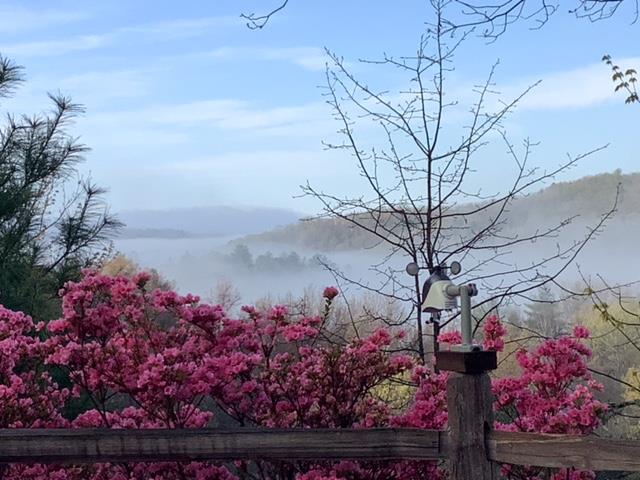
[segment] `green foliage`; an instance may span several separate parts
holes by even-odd
[[[612,70],[612,80],[615,85],[615,92],[622,91],[620,90],[626,91],[627,96],[625,100],[625,104],[640,103],[640,99],[637,90],[637,71],[634,69],[629,69],[623,70],[612,62],[611,56],[607,54],[603,56],[602,61],[606,63]]]
[[[577,313],[577,317],[591,331],[590,346],[595,353],[589,365],[596,371],[601,372],[599,378],[605,386],[604,400],[610,401],[610,409],[605,427],[606,433],[613,436],[623,437],[627,436],[636,437],[640,429],[640,377],[638,373],[640,365],[640,312],[638,308],[637,298],[631,297],[624,298],[611,295],[608,298],[600,294],[592,293],[592,306]]]
[[[63,95],[48,95],[53,107],[48,112],[40,115],[15,117],[9,114],[0,129],[0,303],[9,308],[26,312],[38,320],[46,320],[58,315],[59,305],[56,293],[66,281],[77,278],[81,268],[94,264],[106,247],[109,236],[120,225],[102,203],[103,190],[88,180],[78,177],[76,166],[88,149],[66,131],[74,118],[83,111],[82,107]],[[0,56],[0,99],[12,95],[23,80],[21,67]]]

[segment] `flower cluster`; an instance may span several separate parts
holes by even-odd
[[[507,334],[506,330],[499,320],[498,315],[490,315],[483,321],[483,346],[484,350],[501,352],[504,348],[504,336]]]
[[[462,343],[462,336],[460,332],[456,330],[452,330],[454,331],[443,332],[438,335],[438,342],[442,344],[449,345],[458,345]]]
[[[388,426],[433,429],[446,429],[446,373],[436,373],[407,355],[388,353],[397,337],[382,328],[365,337],[341,344],[327,342],[321,332],[327,315],[298,318],[279,305],[265,311],[243,306],[243,318],[230,318],[221,306],[201,304],[197,297],[166,291],[149,291],[143,287],[149,278],[143,274],[130,279],[87,272],[80,281],[66,285],[62,292],[63,317],[46,325],[35,325],[28,316],[0,308],[0,427],[145,428],[192,428],[223,425],[293,428],[366,428]],[[532,351],[518,353],[522,376],[494,381],[499,429],[562,433],[588,433],[595,427],[604,408],[592,395],[599,386],[588,377],[585,362],[589,352],[580,341],[588,333],[578,328],[574,337],[547,341]],[[72,467],[10,465],[2,478],[122,480],[145,479],[249,479],[259,472],[262,479],[295,478],[299,480],[442,479],[447,473],[432,462],[377,462],[253,463],[242,461],[227,464],[202,463],[108,464]],[[484,347],[501,351],[505,331],[497,317],[488,317],[484,325]],[[404,383],[401,402],[391,402],[378,394],[381,388]],[[518,472],[505,468],[505,474],[514,478],[540,478],[535,471]],[[329,307],[339,291],[330,286],[322,293]],[[459,342],[459,333],[442,334],[442,341]],[[87,406],[70,414],[71,404]],[[51,376],[72,387],[60,388]]]
[[[10,311],[0,305],[0,368],[0,428],[41,428],[65,426],[66,422],[59,413],[69,393],[67,389],[59,389],[43,366],[43,347],[37,336],[44,325],[34,325],[32,319],[23,313]]]
[[[503,430],[560,434],[590,434],[598,425],[600,416],[607,406],[595,398],[594,391],[600,391],[603,387],[592,379],[586,364],[592,352],[579,340],[588,337],[588,331],[583,327],[575,327],[573,337],[564,337],[546,340],[531,351],[519,351],[516,357],[522,373],[519,377],[497,379],[493,383],[497,416],[496,428]],[[540,469],[506,466],[503,473],[512,475],[517,478],[534,479],[539,478]],[[579,479],[594,478],[590,472],[573,472],[561,471],[558,478],[574,478]]]

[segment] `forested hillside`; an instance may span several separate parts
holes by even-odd
[[[611,208],[616,199],[616,191],[619,185],[620,190],[615,221],[622,221],[629,216],[640,215],[640,173],[623,174],[619,169],[613,172],[584,177],[575,181],[554,183],[540,191],[520,197],[508,206],[507,222],[503,228],[518,230],[522,227],[548,224],[559,220],[573,218],[574,223],[585,223],[600,216]],[[370,248],[375,245],[375,240],[364,230],[352,227],[348,222],[339,219],[311,218],[257,235],[250,235],[241,240],[242,243],[252,243],[269,242],[292,245],[320,251],[332,251]],[[450,208],[462,210],[472,209],[474,205],[458,205]],[[466,227],[473,228],[474,224]]]

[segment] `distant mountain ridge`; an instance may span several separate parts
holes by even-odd
[[[619,169],[611,173],[605,173],[584,177],[574,181],[553,183],[539,191],[518,198],[511,204],[507,215],[509,227],[515,229],[524,225],[538,225],[578,215],[584,220],[595,219],[612,208],[615,200],[617,187],[620,186],[620,196],[618,201],[616,218],[640,215],[640,173],[623,174]],[[311,219],[298,222],[258,234],[249,235],[237,241],[248,244],[265,242],[283,244],[325,252],[366,248],[370,248],[375,241],[370,234],[340,219]]]
[[[292,210],[264,207],[250,207],[212,206],[210,207],[196,207],[159,210],[133,210],[123,211],[118,214],[119,219],[126,224],[120,238],[162,238],[167,239],[176,238],[211,237],[246,235],[258,233],[295,222],[304,215]]]

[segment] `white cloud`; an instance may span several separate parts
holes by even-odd
[[[2,104],[2,110],[16,114],[35,114],[49,109],[50,103],[46,96],[48,92],[60,92],[71,97],[75,101],[85,106],[87,110],[87,116],[90,120],[95,113],[113,108],[113,100],[142,100],[152,92],[152,81],[157,69],[134,69],[136,70],[91,71],[55,78],[45,73],[38,74],[25,83],[14,97],[3,99]],[[79,124],[84,124],[87,118],[82,118]]]
[[[610,68],[601,62],[591,64],[566,70],[530,74],[503,80],[498,69],[490,93],[485,96],[485,111],[495,111],[519,97],[528,89],[534,86],[516,105],[514,112],[533,111],[546,111],[576,109],[584,109],[613,102],[624,102],[624,93],[614,91],[615,85],[612,80]],[[461,81],[451,83],[446,97],[449,101],[458,101],[457,106],[447,114],[448,121],[452,119],[458,120],[470,117],[467,113],[470,106],[475,104],[478,99],[477,86],[483,84],[487,79],[482,78],[472,84]],[[615,59],[622,69],[631,68],[640,69],[640,57]]]
[[[65,77],[58,82],[57,87],[62,90],[70,92],[73,97],[86,104],[90,108],[97,103],[101,103],[116,98],[128,98],[145,96],[150,90],[150,79],[153,73],[149,70],[118,70],[114,71],[91,71]]]
[[[69,23],[87,18],[88,14],[81,12],[72,12],[57,10],[51,10],[29,9],[17,6],[0,5],[0,34],[12,34],[40,29],[52,26]]]
[[[322,48],[314,47],[221,47],[210,51],[193,55],[200,58],[208,58],[220,60],[238,60],[245,61],[249,60],[272,61],[283,61],[292,63],[306,69],[314,71],[323,70],[328,60],[325,52]]]
[[[125,111],[95,113],[87,120],[93,124],[100,125],[104,128],[122,129],[151,128],[155,125],[159,128],[182,129],[215,129],[228,132],[233,131],[272,136],[315,136],[321,138],[335,129],[335,124],[329,114],[328,108],[324,103],[318,102],[295,106],[260,108],[245,101],[230,99],[214,99],[178,104],[166,104]]]
[[[222,129],[236,129],[240,130],[271,129],[291,126],[316,124],[329,118],[324,103],[313,103],[297,106],[262,108],[257,108],[244,101],[230,100],[208,100],[178,105],[164,106],[150,111],[150,118],[152,122],[160,123],[179,124],[185,126],[195,125],[203,123]]]
[[[46,56],[62,55],[75,52],[91,50],[105,46],[111,43],[112,36],[108,34],[102,35],[84,35],[62,40],[56,40],[24,42],[0,45],[0,50],[3,54],[12,56],[21,57]]]
[[[169,162],[159,166],[157,170],[187,175],[198,174],[210,174],[220,177],[234,178],[243,172],[258,172],[268,168],[273,172],[279,172],[283,175],[294,175],[303,181],[305,175],[318,174],[324,170],[323,164],[329,155],[320,149],[313,150],[307,149],[278,150],[272,150],[240,152],[235,151],[224,154],[202,157],[186,160]]]
[[[10,44],[0,45],[0,52],[6,55],[26,57],[61,55],[82,51],[97,49],[126,41],[128,37],[132,36],[150,41],[165,41],[183,37],[187,38],[203,35],[215,28],[227,27],[239,24],[238,19],[234,17],[221,16],[190,19],[178,19],[118,28],[110,32],[87,35],[80,35],[68,38],[26,42],[19,42]]]
[[[599,105],[613,100],[624,101],[623,95],[614,93],[614,84],[611,79],[611,73],[608,66],[603,63],[595,63],[590,65],[565,71],[547,73],[520,79],[505,88],[497,88],[504,93],[503,98],[516,95],[538,80],[542,80],[540,84],[535,88],[523,99],[518,108],[520,110],[550,110],[574,108],[584,108]],[[619,59],[616,63],[629,68],[640,67],[640,57]]]
[[[123,152],[135,148],[137,155],[136,161],[146,160],[151,155],[157,155],[162,148],[183,145],[195,140],[185,133],[149,128],[143,125],[122,125],[119,129],[114,127],[102,128],[94,123],[83,119],[81,127],[85,133],[81,139],[89,144],[94,152],[104,153],[109,156],[115,155],[121,157]]]
[[[304,145],[300,148],[290,148],[286,145],[282,148],[265,148],[258,144],[252,150],[252,145],[248,145],[249,151],[231,151],[212,155],[188,157],[184,159],[165,158],[165,162],[156,162],[153,173],[159,179],[169,179],[174,184],[189,185],[182,198],[191,197],[191,204],[198,204],[192,199],[199,195],[213,191],[227,202],[236,204],[262,205],[266,203],[289,208],[294,204],[296,209],[316,212],[319,206],[317,200],[307,197],[292,199],[301,195],[300,186],[309,181],[317,188],[326,190],[338,195],[348,195],[358,189],[363,180],[354,164],[349,162],[343,152],[323,150],[319,145],[315,150]]]
[[[198,36],[211,32],[211,29],[238,26],[242,26],[242,20],[236,16],[214,16],[212,17],[207,17],[188,19],[180,19],[150,23],[129,27],[124,27],[116,30],[121,33],[134,33],[165,38],[187,37]]]

